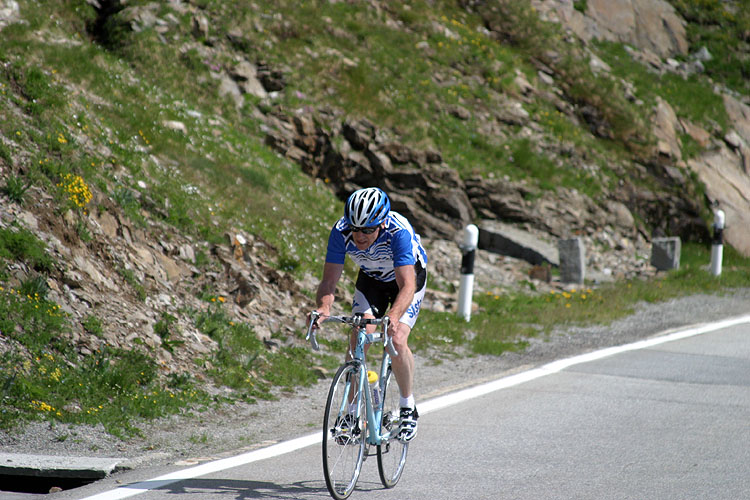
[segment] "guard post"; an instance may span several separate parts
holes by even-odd
[[[471,224],[464,227],[462,243],[459,248],[462,250],[461,273],[458,306],[458,314],[464,317],[467,322],[470,320],[471,312],[473,290],[474,274],[474,263],[478,241],[479,231],[476,225]]]
[[[725,214],[723,210],[717,209],[714,215],[711,260],[711,274],[714,276],[719,276],[722,270],[723,248],[723,231],[725,227]]]

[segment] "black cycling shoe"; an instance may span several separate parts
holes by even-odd
[[[417,432],[419,415],[416,408],[406,408],[402,407],[400,410],[400,429],[398,439],[403,442],[409,442],[416,436]]]

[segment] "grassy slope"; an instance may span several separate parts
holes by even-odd
[[[526,106],[551,143],[567,141],[584,150],[601,166],[597,174],[585,174],[563,158],[552,160],[517,135],[518,128],[510,125],[497,137],[480,133],[482,111],[500,104],[504,95],[517,95],[515,78],[519,71],[533,80],[540,48],[559,35],[553,27],[540,25],[529,10],[513,10],[512,43],[500,43],[487,35],[483,18],[446,1],[417,1],[402,5],[316,1],[195,2],[211,23],[207,40],[192,34],[193,15],[159,3],[154,14],[168,21],[165,30],[146,29],[136,33],[123,29],[121,16],[100,27],[94,9],[83,0],[46,2],[20,1],[24,22],[6,27],[0,42],[0,162],[7,197],[21,203],[33,199],[31,191],[51,194],[58,218],[73,213],[79,239],[90,238],[83,213],[102,209],[88,195],[109,199],[137,225],[151,217],[199,240],[218,242],[226,226],[262,236],[281,251],[275,266],[298,273],[316,272],[330,222],[338,215],[340,204],[325,186],[306,177],[298,167],[267,149],[255,109],[316,110],[328,107],[370,120],[415,146],[436,148],[463,175],[493,175],[527,179],[545,189],[572,184],[595,196],[616,177],[609,169],[610,159],[628,158],[649,133],[641,128],[645,110],[600,98],[617,91],[617,83],[592,76],[571,51],[558,68],[572,99],[594,99],[617,131],[610,140],[598,138],[542,99]],[[44,283],[30,279],[9,291],[9,267],[0,271],[0,309],[4,313],[0,331],[10,332],[25,349],[12,349],[0,386],[3,402],[2,425],[36,416],[75,422],[104,422],[114,432],[131,432],[130,416],[151,417],[208,399],[188,380],[160,381],[149,358],[125,352],[107,352],[83,359],[67,345],[54,345],[54,332],[66,329],[68,320],[44,295]],[[623,315],[639,298],[652,300],[717,286],[687,257],[683,271],[657,288],[632,282],[626,294],[619,288],[575,292],[568,297],[514,296],[501,301],[492,296],[478,298],[483,311],[468,327],[477,334],[471,344],[478,352],[495,352],[522,347],[523,336],[546,331],[561,321],[610,321],[596,313],[605,310]],[[726,124],[718,106],[696,107],[715,99],[705,83],[656,76],[629,62],[620,46],[598,47],[617,75],[630,78],[646,103],[659,95],[676,104],[677,112],[699,123]],[[255,353],[263,345],[234,345],[253,335],[218,308],[193,319],[202,330],[224,335],[226,348],[214,360],[225,372],[219,382],[236,388],[240,397],[267,397],[266,383],[303,384],[308,372],[293,380],[248,381],[246,365],[236,364],[234,353]],[[218,95],[214,70],[233,66],[241,58],[282,70],[288,87],[266,103],[248,97],[242,110]],[[51,269],[42,245],[26,232],[13,230],[0,234],[0,258],[6,263],[23,262],[43,277]],[[450,315],[426,312],[413,341],[418,347],[465,342],[464,325]],[[730,254],[739,267],[721,279],[724,286],[747,283],[747,263]],[[292,352],[276,358],[275,372],[292,372],[291,365],[306,354]],[[455,120],[445,110],[456,105],[473,111],[468,121]],[[100,335],[96,316],[87,317],[83,326],[88,333]],[[709,68],[716,77],[737,82],[727,67]],[[169,120],[185,123],[186,135],[164,125]],[[168,332],[172,320],[165,315],[158,327]],[[706,259],[702,248],[685,251]],[[212,265],[210,256],[201,256],[206,269]],[[697,93],[706,99],[684,99]],[[749,23],[741,17],[737,30]],[[108,391],[110,401],[96,395]],[[73,399],[83,410],[69,407]]]

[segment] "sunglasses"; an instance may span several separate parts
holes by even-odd
[[[362,232],[364,234],[368,235],[374,233],[378,228],[378,226],[372,227],[359,227],[349,226],[350,231],[354,233],[358,232]]]

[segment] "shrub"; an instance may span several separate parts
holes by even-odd
[[[17,226],[13,226],[9,228],[0,228],[0,259],[13,260],[19,260],[24,262],[39,272],[50,272],[53,268],[53,261],[46,251],[46,246],[29,231]]]
[[[3,192],[8,196],[11,201],[21,204],[23,203],[25,195],[31,184],[30,182],[26,182],[19,176],[12,175],[7,178]]]

